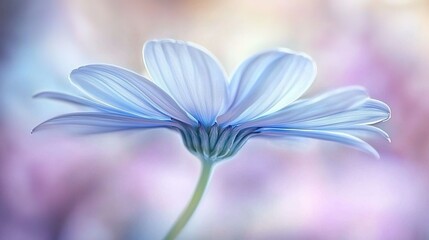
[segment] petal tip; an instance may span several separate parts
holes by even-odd
[[[35,99],[43,97],[43,96],[45,92],[40,92],[38,93],[37,93],[33,95],[32,96],[33,99]]]
[[[392,142],[392,141],[389,135],[386,133],[385,139],[390,143]]]
[[[285,54],[290,55],[297,56],[309,61],[310,62],[311,62],[313,69],[317,71],[317,66],[315,60],[308,54],[304,52],[297,51],[286,48],[278,48],[273,51],[276,51]]]
[[[42,123],[38,125],[32,129],[31,128],[30,134],[33,134],[39,131],[41,126],[43,123]]]
[[[172,39],[170,38],[165,38],[163,39],[154,39],[146,41],[143,45],[142,50],[143,55],[145,55],[145,52],[150,48],[148,47],[153,47],[153,45],[161,44],[166,43],[174,44],[178,43],[181,44],[186,43],[185,41]]]
[[[380,159],[381,158],[378,152],[374,152],[376,153],[373,153],[373,155],[376,159]]]

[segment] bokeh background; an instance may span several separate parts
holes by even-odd
[[[31,128],[45,119],[80,108],[46,100],[31,99],[33,94],[46,90],[75,93],[68,80],[68,74],[74,68],[91,63],[107,63],[114,64],[146,74],[140,55],[142,46],[147,39],[168,37],[199,43],[215,54],[229,73],[247,56],[264,49],[281,46],[308,53],[317,61],[319,74],[308,96],[342,86],[361,85],[367,88],[372,97],[385,101],[391,106],[393,118],[380,126],[392,136],[391,144],[382,139],[368,139],[380,152],[381,160],[341,145],[313,140],[303,142],[251,140],[235,158],[217,166],[205,198],[179,239],[429,239],[428,171],[429,167],[429,6],[428,0],[295,0],[217,0],[209,1],[187,0],[122,0],[0,0],[0,240],[7,240],[114,240],[161,239],[187,203],[199,174],[199,161],[185,150],[178,135],[165,130],[140,131],[79,137],[60,131],[45,131],[30,136]]]

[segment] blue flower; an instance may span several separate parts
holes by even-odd
[[[88,133],[106,132],[135,129],[166,128],[174,130],[180,133],[187,149],[202,160],[202,171],[192,198],[188,205],[164,239],[175,239],[190,219],[197,207],[209,182],[213,165],[220,160],[233,156],[251,137],[279,138],[304,137],[338,142],[378,156],[377,151],[358,137],[362,133],[381,135],[389,140],[388,135],[382,130],[372,125],[390,119],[390,109],[385,103],[370,98],[362,87],[347,87],[329,92],[314,98],[297,100],[314,82],[316,74],[316,65],[309,56],[286,49],[276,49],[256,54],[241,64],[229,79],[215,58],[203,48],[194,44],[175,40],[154,40],[146,43],[143,49],[144,61],[153,82],[140,75],[125,69],[109,65],[90,65],[81,67],[71,72],[70,80],[85,96],[78,97],[62,93],[50,92],[38,93],[36,97],[50,98],[89,107],[93,111],[72,113],[55,117],[40,124],[33,131],[61,125],[72,125]]]
[[[173,40],[154,40],[146,43],[143,49],[144,61],[152,81],[134,72],[111,65],[89,65],[73,70],[70,75],[70,81],[85,95],[79,97],[57,92],[42,92],[35,96],[55,99],[88,107],[94,111],[72,113],[58,116],[44,122],[36,127],[33,131],[60,125],[74,125],[88,133],[116,131],[134,129],[169,128],[180,133],[188,150],[204,161],[215,162],[233,156],[251,137],[275,137],[286,138],[295,137],[314,138],[342,143],[372,154],[378,156],[377,151],[358,137],[362,133],[378,134],[389,140],[388,136],[383,130],[371,125],[390,119],[390,109],[385,103],[371,98],[362,87],[347,87],[329,92],[314,98],[297,100],[312,84],[316,75],[316,65],[309,56],[286,49],[274,49],[257,54],[244,61],[229,78],[215,58],[205,49],[192,43]]]

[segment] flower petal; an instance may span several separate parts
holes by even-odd
[[[359,87],[348,87],[329,92],[313,99],[301,100],[277,112],[244,124],[243,127],[273,127],[299,129],[326,129],[345,128],[357,125],[373,124],[387,120],[390,116],[390,110],[386,104],[380,101],[369,98],[365,90]]]
[[[228,109],[225,114],[221,115],[218,119],[219,123],[236,124],[241,123],[278,111],[291,103],[301,96],[312,84],[316,75],[316,65],[310,57],[304,54],[298,53],[285,49],[264,52],[256,55],[250,58],[240,65],[233,75],[229,88],[231,96]]]
[[[65,102],[79,105],[92,108],[98,110],[106,112],[117,113],[124,113],[101,103],[98,103],[86,98],[80,97],[75,96],[63,93],[55,92],[50,92],[46,91],[48,92],[42,92],[37,94],[32,97],[37,98],[46,98]]]
[[[117,131],[124,130],[143,128],[171,127],[174,126],[174,122],[170,121],[150,119],[132,117],[109,113],[89,112],[81,112],[77,113],[74,113],[57,116],[42,123],[35,127],[31,133],[41,130],[57,126],[68,125],[73,126],[73,130],[78,130],[82,133],[96,133]]]
[[[391,140],[388,134],[383,130],[377,127],[369,125],[357,125],[355,126],[350,126],[341,128],[341,127],[334,128],[330,129],[326,129],[328,130],[340,132],[350,134],[352,135],[369,134],[380,136],[384,138],[388,141],[391,142]]]
[[[216,117],[223,106],[226,95],[226,79],[224,71],[213,56],[201,47],[191,43],[181,41],[169,40],[156,40],[147,42],[143,49],[144,60],[147,70],[153,79],[163,90],[167,92],[176,100],[179,105],[201,123],[205,125],[210,125],[214,124]]]
[[[297,137],[312,138],[336,142],[347,145],[362,151],[370,154],[378,158],[379,158],[379,154],[372,146],[360,139],[356,137],[346,133],[328,131],[324,130],[317,130],[295,129],[287,129],[269,128],[261,129],[261,133],[257,136],[265,136],[270,137],[274,136],[279,137]]]
[[[125,112],[132,115],[151,119],[168,120],[172,118],[188,123],[194,123],[171,97],[153,83],[141,76],[133,72],[115,66],[107,65],[87,65],[71,71],[70,78],[73,84],[77,86],[81,91],[85,93],[93,100],[97,103],[118,111]]]
[[[277,112],[244,124],[240,127],[244,128],[253,127],[259,127],[260,135],[265,137],[269,136],[286,137],[301,137],[314,138],[337,142],[351,146],[372,154],[378,157],[378,153],[371,146],[354,135],[359,135],[363,133],[377,134],[391,141],[386,132],[376,127],[368,125],[387,120],[390,116],[390,110],[387,105],[380,101],[369,98],[365,90],[360,87],[348,87],[326,93],[318,97],[298,101]]]

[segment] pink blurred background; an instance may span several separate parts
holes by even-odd
[[[192,41],[203,45],[219,58],[229,73],[244,59],[254,53],[271,47],[285,47],[308,53],[317,61],[319,74],[307,97],[342,86],[361,85],[367,88],[372,97],[385,101],[392,109],[392,119],[380,126],[391,135],[392,144],[380,139],[368,139],[382,155],[380,160],[338,144],[310,140],[303,142],[252,140],[232,159],[217,166],[209,188],[199,209],[178,239],[429,239],[428,171],[429,167],[429,2],[425,0],[331,0],[327,1],[237,0],[198,1],[146,0],[105,1],[63,0],[16,0],[0,2],[0,240],[34,240],[57,239],[74,240],[161,239],[175,220],[190,197],[199,173],[198,160],[185,150],[178,134],[164,130],[141,131],[80,137],[53,130],[30,135],[31,128],[46,119],[62,113],[80,110],[76,107],[50,101],[31,99],[33,94],[46,90],[76,92],[66,78],[72,69],[90,63],[107,63],[114,64],[146,74],[141,58],[141,47],[146,40],[166,37]]]

